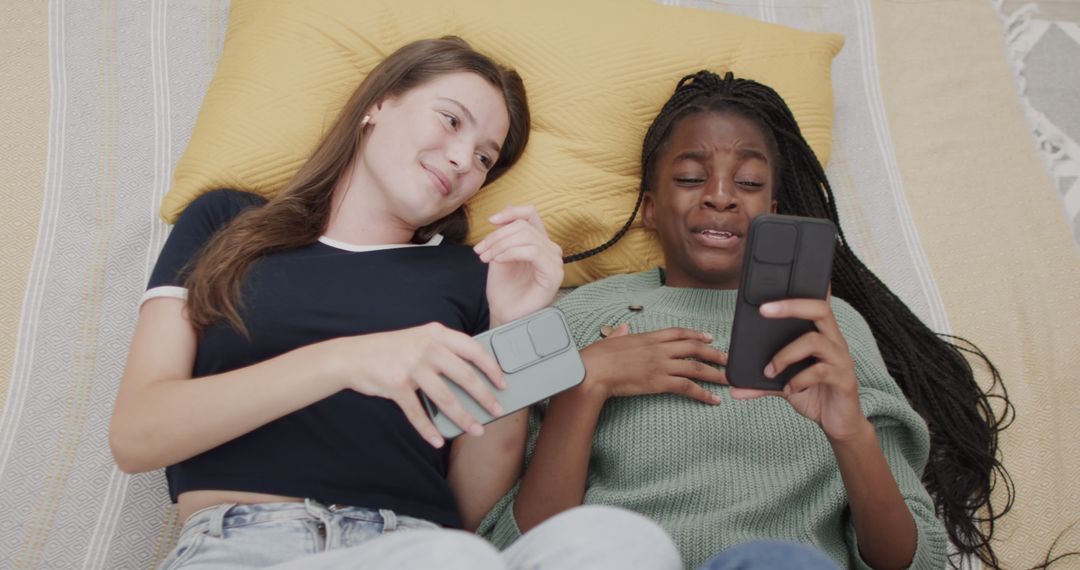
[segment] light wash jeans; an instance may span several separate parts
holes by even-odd
[[[774,540],[755,540],[725,550],[699,566],[697,570],[769,570],[773,569],[796,570],[839,570],[837,563],[819,550],[810,546],[793,542]]]
[[[337,508],[309,500],[302,503],[279,503],[252,505],[225,504],[198,511],[186,521],[177,545],[159,570],[235,570],[272,567],[276,570],[359,569],[443,569],[450,570],[521,569],[682,569],[682,560],[670,538],[659,526],[639,514],[611,507],[583,506],[561,513],[528,532],[502,553],[473,533],[442,528],[428,521],[397,515],[391,511],[351,507]]]

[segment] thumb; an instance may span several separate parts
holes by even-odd
[[[609,338],[629,335],[629,324],[625,322],[617,326],[609,336]]]

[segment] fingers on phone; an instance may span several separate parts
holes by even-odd
[[[825,318],[832,313],[831,308],[828,303],[820,299],[786,299],[762,304],[760,308],[761,315],[770,318],[797,318],[814,321]]]
[[[416,429],[419,434],[435,448],[440,448],[445,444],[445,440],[440,434],[420,403],[419,400],[414,392],[407,392],[394,399],[395,403],[401,408],[410,424]]]
[[[493,385],[500,389],[504,389],[507,385],[502,371],[493,356],[484,350],[480,343],[461,332],[445,329],[447,334],[446,345],[456,356],[470,362],[488,377]]]
[[[842,393],[858,397],[858,383],[854,376],[850,376],[846,382],[843,374],[830,373],[829,366],[822,362],[817,362],[793,377],[788,383],[784,390],[789,394],[794,394],[817,385],[828,385],[832,389],[838,390]]]
[[[453,382],[459,386],[493,416],[500,416],[503,410],[495,395],[488,385],[468,362],[451,353],[447,353],[442,373]]]
[[[820,361],[830,361],[835,359],[835,354],[832,350],[831,342],[823,334],[812,332],[801,336],[790,343],[777,352],[765,368],[764,373],[767,378],[774,378],[790,366],[811,357],[815,357]]]
[[[483,435],[483,426],[470,414],[466,410],[441,379],[434,374],[418,376],[417,381],[420,388],[439,409],[444,414],[454,423],[464,431],[473,435]]]

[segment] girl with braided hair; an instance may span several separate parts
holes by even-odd
[[[782,393],[728,388],[724,367],[742,262],[745,234],[754,215],[769,212],[839,220],[830,184],[785,102],[773,89],[753,81],[702,71],[682,79],[644,137],[639,200],[628,222],[607,244],[565,259],[570,262],[604,251],[626,232],[640,207],[645,225],[658,233],[665,267],[637,274],[614,276],[579,288],[558,302],[568,317],[587,367],[587,380],[531,412],[527,469],[523,478],[486,517],[480,529],[502,546],[553,514],[582,503],[619,505],[654,517],[674,538],[690,567],[738,544],[772,537],[815,546],[844,567],[943,568],[949,543],[995,567],[999,564],[990,544],[994,523],[1011,505],[1011,484],[998,456],[997,437],[1011,409],[1006,395],[990,396],[978,386],[965,354],[974,354],[987,364],[996,387],[1001,379],[991,363],[971,343],[931,332],[856,256],[839,230],[829,301],[791,299],[762,306],[765,317],[811,319],[817,328],[779,351],[765,372],[771,376],[810,355],[819,362],[793,378]],[[998,479],[1008,486],[1004,509],[991,503],[991,490]],[[1000,396],[1006,413],[997,415],[989,401]]]

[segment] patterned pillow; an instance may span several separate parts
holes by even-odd
[[[570,254],[602,243],[621,226],[632,209],[638,184],[640,144],[648,125],[683,75],[705,68],[752,78],[773,86],[790,104],[810,144],[823,162],[829,157],[832,114],[831,61],[843,44],[842,36],[807,32],[723,13],[662,6],[643,0],[547,0],[538,3],[521,0],[370,0],[360,3],[350,0],[233,0],[222,59],[202,106],[189,144],[176,169],[174,184],[162,204],[161,217],[171,223],[194,197],[212,188],[229,187],[272,195],[296,172],[366,71],[399,46],[416,39],[454,34],[520,72],[528,90],[535,129],[520,164],[469,202],[473,223],[470,239],[474,242],[491,230],[485,219],[508,203],[537,205],[552,237]],[[661,255],[652,235],[638,223],[618,245],[599,256],[567,266],[566,285],[576,285],[614,273],[640,270],[657,264]]]

